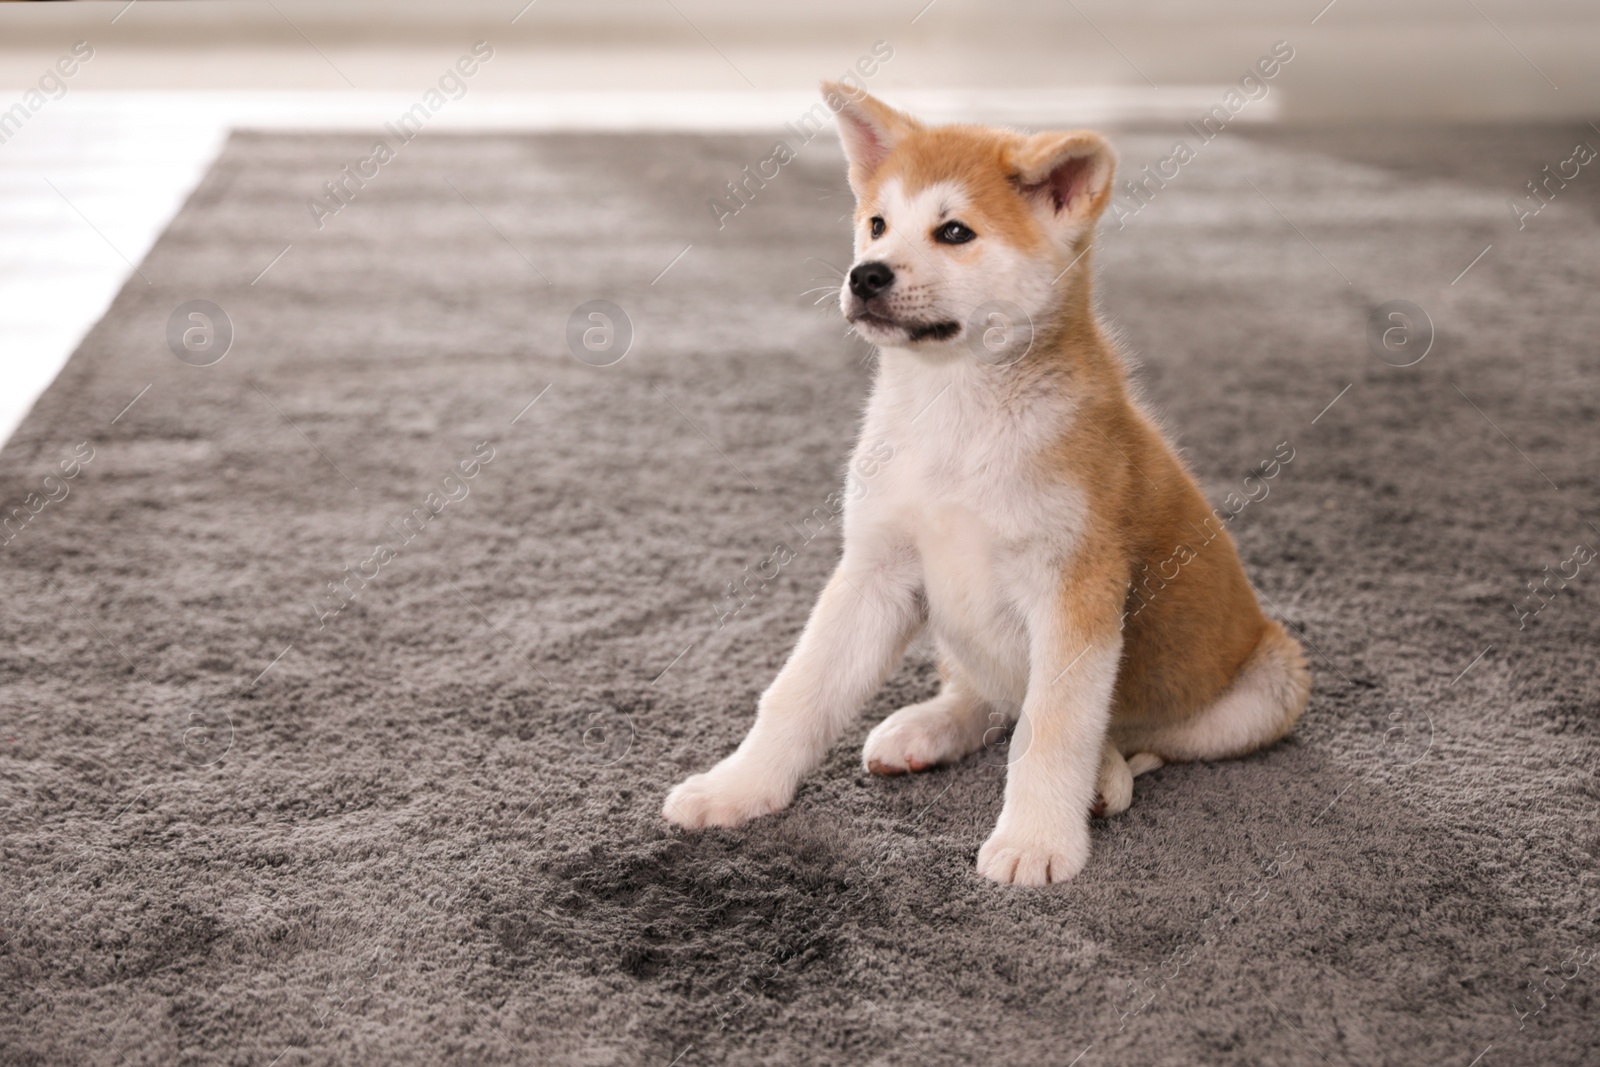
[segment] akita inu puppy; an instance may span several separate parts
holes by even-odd
[[[961,125],[929,127],[867,95],[828,82],[822,89],[837,114],[855,198],[855,261],[840,292],[844,316],[881,356],[857,452],[889,443],[893,452],[865,493],[848,495],[842,557],[786,665],[761,698],[754,725],[736,752],[671,790],[662,814],[684,828],[734,825],[782,809],[925,625],[938,645],[942,686],[934,698],[898,710],[870,732],[863,765],[875,774],[899,774],[953,761],[981,748],[1003,709],[1017,710],[1000,819],[978,854],[978,871],[997,882],[1037,885],[1069,879],[1083,868],[1090,852],[1089,817],[1127,809],[1135,775],[1171,762],[1239,757],[1284,737],[1306,706],[1311,681],[1299,644],[1261,611],[1226,530],[1157,426],[1130,394],[1119,353],[1095,314],[1090,253],[1096,221],[1110,200],[1116,155],[1101,135],[1087,131],[1033,133]]]

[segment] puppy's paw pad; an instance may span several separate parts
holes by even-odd
[[[934,765],[929,762],[924,762],[913,757],[907,756],[892,761],[884,759],[864,756],[866,768],[871,773],[882,776],[896,776],[923,771]]]
[[[669,822],[684,828],[694,830],[715,826],[728,827],[738,826],[760,816],[774,813],[786,806],[787,798],[749,776],[719,767],[687,779],[670,791],[663,804],[662,815]]]

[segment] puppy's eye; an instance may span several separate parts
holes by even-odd
[[[870,227],[871,237],[875,239],[881,237],[886,229],[886,225],[885,220],[881,217],[872,217],[870,221]]]
[[[934,240],[940,243],[953,244],[965,243],[976,237],[976,233],[964,224],[958,221],[950,221],[934,231]]]

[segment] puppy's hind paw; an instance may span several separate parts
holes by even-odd
[[[1113,816],[1126,811],[1131,804],[1134,785],[1134,775],[1129,765],[1115,748],[1108,745],[1104,753],[1097,783],[1097,796],[1089,814],[1098,817]]]
[[[868,736],[863,749],[863,765],[870,773],[889,776],[922,771],[930,767],[954,761],[983,746],[986,721],[981,707],[959,694],[943,693],[933,699],[899,709],[876,726]]]

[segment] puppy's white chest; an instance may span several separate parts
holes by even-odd
[[[1027,669],[1026,631],[1018,604],[1019,557],[996,537],[996,532],[974,509],[958,504],[941,504],[926,508],[915,541],[921,565],[931,631],[992,697],[1020,700]]]
[[[1028,670],[1027,606],[1057,587],[1060,561],[1068,557],[1083,522],[1085,499],[1077,487],[1051,475],[1042,458],[1070,417],[1070,404],[1044,398],[1019,410],[1008,406],[986,381],[971,374],[907,374],[884,383],[868,413],[863,441],[892,441],[894,458],[861,502],[859,536],[879,530],[908,540],[916,555],[932,631],[992,699],[1022,700]]]
[[[991,699],[1022,701],[1029,663],[1025,606],[1031,591],[1047,588],[1051,580],[1048,562],[1052,507],[1031,480],[988,457],[950,454],[946,441],[924,454],[907,456],[899,500],[904,528],[909,531],[920,566],[930,631]]]
[[[925,588],[935,617],[969,618],[976,623],[988,623],[1005,611],[1010,598],[1002,574],[1007,561],[993,530],[973,508],[955,503],[933,503],[922,509],[915,535],[916,550],[922,567]]]

